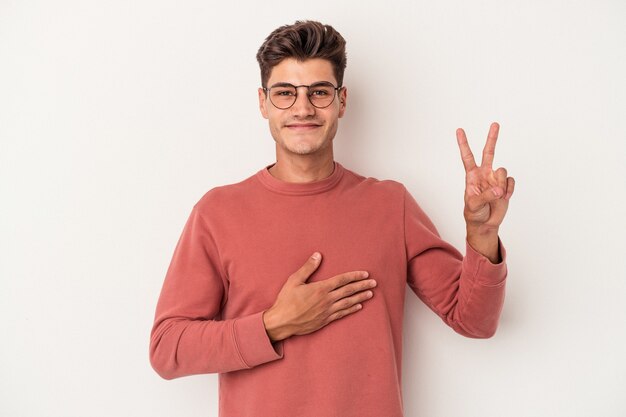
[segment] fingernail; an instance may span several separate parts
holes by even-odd
[[[315,260],[319,260],[321,257],[320,253],[319,252],[315,252],[311,257]]]
[[[495,188],[493,188],[492,191],[493,192],[495,196],[499,196],[501,193],[499,189]]]

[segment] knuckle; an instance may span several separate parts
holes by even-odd
[[[354,293],[354,289],[346,286],[339,291],[339,294],[338,299],[340,299],[349,296]]]
[[[312,294],[314,298],[318,299],[322,299],[326,298],[328,293],[323,286],[316,286],[314,289]]]
[[[335,276],[321,281],[318,282],[324,283],[325,287],[329,291],[331,291],[340,286],[340,283],[339,276]]]
[[[339,312],[335,313],[334,313],[329,316],[328,317],[325,324],[327,324],[339,318],[340,318],[340,316]]]
[[[311,295],[311,301],[318,303],[325,306],[328,304],[328,293],[319,288],[316,288]]]
[[[361,282],[364,278],[361,272],[354,272],[350,274],[350,282],[354,282],[358,284],[361,283]]]
[[[346,285],[352,282],[352,276],[351,278],[350,274],[344,274],[342,277],[341,281],[340,281],[342,285]]]

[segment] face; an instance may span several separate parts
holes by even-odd
[[[313,155],[328,151],[332,152],[332,141],[337,131],[339,118],[343,117],[345,111],[347,92],[345,88],[339,90],[333,102],[327,108],[317,108],[312,105],[307,96],[307,88],[298,88],[296,101],[290,108],[283,110],[275,108],[261,87],[258,91],[260,110],[264,118],[268,119],[271,133],[277,145],[277,158],[286,154]],[[268,89],[278,83],[289,83],[296,86],[301,85],[309,85],[322,81],[328,81],[337,87],[337,81],[334,75],[332,64],[327,60],[318,58],[310,59],[302,62],[289,58],[282,61],[272,69],[267,85]]]

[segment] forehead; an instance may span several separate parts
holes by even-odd
[[[296,85],[308,85],[320,81],[329,81],[336,85],[337,83],[331,62],[325,59],[318,58],[308,59],[304,61],[299,61],[293,58],[286,58],[277,65],[273,67],[267,84],[270,86],[279,82],[284,82]]]

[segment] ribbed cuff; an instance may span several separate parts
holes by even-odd
[[[501,262],[497,264],[493,264],[488,258],[474,249],[466,239],[466,254],[463,260],[467,271],[472,271],[473,280],[481,285],[492,286],[503,285],[507,275],[506,256],[506,251],[498,235],[498,245],[500,253]]]
[[[283,358],[283,340],[272,343],[266,331],[263,321],[263,311],[251,315],[239,318],[234,321],[234,335],[238,350],[245,364],[251,368],[258,365]]]

